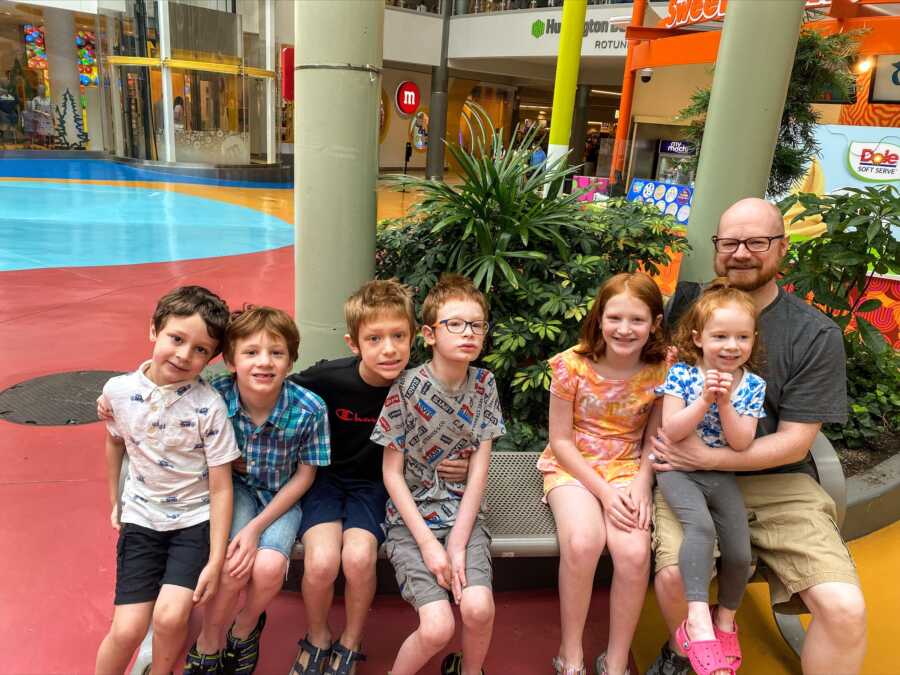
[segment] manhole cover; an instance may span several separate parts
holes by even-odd
[[[107,380],[122,373],[113,371],[77,371],[44,376],[16,384],[0,393],[0,419],[15,423],[47,426],[90,423],[98,421],[96,414],[96,400]]]

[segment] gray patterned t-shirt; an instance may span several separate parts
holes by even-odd
[[[446,392],[427,364],[404,372],[390,389],[380,416],[371,436],[372,441],[393,450],[405,453],[404,477],[420,513],[431,529],[449,528],[454,525],[465,487],[465,483],[451,483],[440,478],[435,467],[444,459],[458,459],[478,450],[480,442],[501,437],[505,432],[494,376],[486,369],[469,367],[466,385],[457,393]],[[387,525],[402,524],[402,520],[393,502],[389,501],[387,507]]]

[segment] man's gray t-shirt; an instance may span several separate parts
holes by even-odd
[[[481,442],[504,435],[505,430],[494,377],[489,370],[469,366],[466,384],[457,392],[447,392],[426,364],[403,372],[391,387],[370,440],[386,447],[386,451],[399,451],[405,454],[404,477],[420,513],[431,529],[449,528],[454,525],[466,483],[452,483],[444,480],[438,475],[436,467],[443,459],[460,459],[477,450]],[[393,502],[387,504],[387,525],[401,524],[402,520]]]
[[[840,329],[829,317],[803,300],[779,288],[778,297],[759,314],[759,330],[763,348],[763,368],[760,374],[766,381],[765,409],[766,415],[757,425],[757,437],[776,431],[780,420],[799,422],[844,423],[848,415],[846,388],[846,361]],[[666,321],[671,328],[700,294],[700,284],[687,282],[679,284],[667,308]],[[759,473],[802,471],[817,476],[808,454],[804,461],[767,470]]]

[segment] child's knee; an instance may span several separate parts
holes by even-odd
[[[304,558],[304,569],[303,573],[305,581],[318,585],[325,585],[333,583],[336,579],[339,571],[341,561],[339,552],[328,549],[323,550],[307,549]]]
[[[437,651],[444,648],[453,637],[455,630],[455,624],[452,610],[448,603],[442,611],[433,608],[427,614],[420,612],[420,622],[418,630],[420,638],[430,650]]]
[[[245,575],[241,577],[235,577],[231,575],[226,566],[223,566],[223,570],[220,576],[219,593],[224,593],[232,595],[238,593],[249,583],[250,575]]]
[[[129,648],[132,652],[141,643],[146,635],[149,626],[146,621],[124,620],[114,620],[110,630],[110,635],[116,644],[124,648]]]
[[[189,622],[191,607],[182,605],[178,603],[158,602],[154,610],[152,622],[154,633],[162,635],[166,635],[180,632],[186,630]]]
[[[362,579],[374,576],[377,559],[377,547],[369,544],[353,544],[351,545],[345,545],[342,551],[342,565],[345,577],[352,579]]]
[[[255,583],[265,586],[276,586],[282,584],[285,578],[287,563],[286,557],[276,551],[263,549],[259,551],[253,565],[252,575]]]
[[[487,628],[493,623],[495,611],[493,596],[489,588],[478,587],[466,590],[479,591],[468,594],[464,592],[460,605],[461,616],[464,626],[471,628]]]
[[[614,565],[622,571],[635,575],[645,576],[649,574],[650,558],[650,546],[649,541],[645,542],[631,541],[614,557]]]
[[[570,561],[575,564],[584,564],[598,560],[604,549],[604,541],[601,533],[590,531],[582,531],[576,530],[568,535],[561,544],[562,549],[561,553]]]

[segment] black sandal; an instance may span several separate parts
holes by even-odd
[[[443,660],[441,666],[441,675],[462,675],[462,668],[463,656],[462,652],[454,652],[447,655]],[[481,675],[485,675],[485,671],[482,668]]]
[[[367,660],[367,656],[359,651],[354,651],[344,646],[339,641],[332,644],[332,657],[329,662],[324,671],[325,675],[350,675],[354,668],[354,664],[358,661],[362,662]],[[337,656],[337,664],[335,667],[334,660]]]
[[[324,667],[331,658],[333,646],[325,648],[320,648],[309,642],[308,635],[298,642],[300,648],[289,675],[322,675]],[[305,667],[300,663],[301,658],[304,653],[309,654],[309,659]]]
[[[252,675],[256,668],[259,656],[259,646],[261,634],[265,626],[267,617],[264,611],[260,616],[256,625],[251,633],[245,638],[236,638],[232,632],[234,625],[227,631],[225,652],[223,656],[223,667],[224,675]]]

